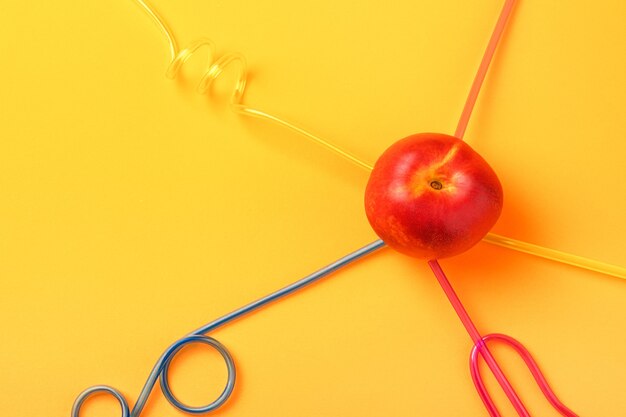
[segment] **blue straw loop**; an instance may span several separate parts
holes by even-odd
[[[129,412],[129,405],[121,393],[114,388],[104,385],[99,385],[88,388],[77,397],[72,408],[71,417],[79,417],[81,407],[86,399],[97,393],[107,393],[114,396],[120,403],[122,408],[122,417],[139,417],[142,412],[157,381],[159,379],[163,394],[171,404],[179,410],[191,414],[202,414],[216,410],[226,402],[234,390],[236,377],[236,369],[232,356],[223,344],[206,334],[224,325],[262,308],[312,284],[358,260],[384,247],[385,243],[381,240],[377,240],[349,254],[344,256],[307,276],[259,299],[241,307],[197,329],[193,332],[176,341],[165,350],[155,364],[146,381],[132,410]],[[217,350],[224,360],[228,371],[226,386],[217,399],[210,403],[200,407],[188,406],[176,398],[172,392],[168,379],[168,372],[172,359],[182,348],[191,343],[201,343],[209,345]]]
[[[173,345],[173,349],[169,357],[165,362],[162,369],[160,381],[161,389],[165,398],[175,407],[184,412],[192,414],[203,414],[215,410],[228,400],[234,389],[236,378],[236,369],[233,359],[231,355],[224,345],[212,337],[201,335],[192,335],[179,340]],[[211,346],[219,352],[223,358],[227,367],[227,383],[222,392],[216,400],[206,405],[198,407],[188,406],[175,397],[171,390],[169,380],[169,367],[173,358],[182,348],[192,343],[202,343]]]

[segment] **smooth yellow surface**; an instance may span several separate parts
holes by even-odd
[[[111,2],[7,2],[0,16],[0,208],[0,416],[67,416],[75,396],[89,385],[104,383],[120,388],[133,404],[155,360],[171,342],[205,322],[296,279],[374,239],[361,207],[367,173],[281,127],[233,115],[225,105],[231,92],[227,77],[214,86],[213,102],[193,92],[205,62],[194,56],[176,82],[164,78],[169,58],[165,38],[134,2],[122,0]],[[205,36],[216,42],[219,53],[242,52],[252,70],[244,102],[296,121],[369,162],[395,140],[420,131],[452,132],[501,4],[497,1],[428,1],[370,4],[342,1],[175,2],[154,1],[182,45]],[[625,267],[626,205],[626,110],[625,4],[619,0],[567,3],[520,0],[486,81],[465,138],[497,171],[505,188],[505,209],[494,232]],[[234,396],[216,416],[486,416],[468,375],[467,356],[472,344],[425,264],[385,250],[315,286],[214,333],[233,353],[240,373]],[[626,416],[626,282],[481,243],[468,253],[441,263],[482,332],[503,332],[521,340],[535,356],[561,400],[582,416]],[[217,395],[226,374],[217,356],[199,346],[178,357],[171,373],[176,394],[192,404],[202,404]],[[505,349],[494,349],[533,415],[553,415],[518,359]],[[88,402],[82,417],[119,416],[115,402],[105,397]],[[157,390],[142,416],[179,416]],[[515,414],[492,383],[505,416]]]

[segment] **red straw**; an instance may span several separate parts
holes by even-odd
[[[470,336],[484,358],[487,364],[516,410],[521,417],[531,417],[523,404],[483,341],[482,337],[469,316],[448,280],[437,260],[432,260],[428,263],[456,312]],[[515,0],[506,0],[488,44],[473,82],[454,136],[460,139],[463,138],[480,90],[499,41],[505,28],[507,20],[511,13]],[[489,410],[491,415],[493,410]]]
[[[475,326],[449,282],[437,260],[431,260],[428,263],[456,312],[482,356],[519,415],[525,417],[531,417],[491,353],[484,342],[482,337]],[[485,403],[489,411],[492,416],[498,416],[497,410],[490,408],[489,404]]]

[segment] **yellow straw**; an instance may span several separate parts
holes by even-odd
[[[485,242],[547,259],[581,268],[624,279],[626,279],[626,268],[567,253],[518,240],[490,233],[482,240]]]
[[[300,134],[369,172],[373,169],[372,165],[367,163],[350,153],[296,125],[283,119],[260,110],[245,105],[241,103],[246,84],[246,63],[244,57],[238,54],[226,54],[214,61],[212,60],[215,49],[211,41],[203,39],[195,42],[185,49],[179,51],[171,31],[160,16],[143,0],[135,0],[153,20],[166,37],[170,48],[171,61],[166,74],[170,78],[175,78],[183,63],[201,47],[206,45],[209,50],[209,66],[201,80],[197,90],[201,93],[207,92],[214,80],[218,78],[225,68],[232,64],[238,65],[238,74],[230,104],[232,109],[235,113],[270,121],[288,128]],[[488,233],[482,241],[495,245],[565,264],[619,278],[626,279],[626,268],[621,267],[514,239],[492,233]]]

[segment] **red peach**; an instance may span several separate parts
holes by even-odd
[[[462,140],[448,135],[433,133],[422,133],[410,136],[395,143],[384,152],[375,164],[365,191],[365,208],[368,220],[379,237],[395,250],[417,258],[435,259],[453,256],[466,251],[482,239],[494,225],[501,212],[503,201],[502,187],[494,171],[481,156]]]

